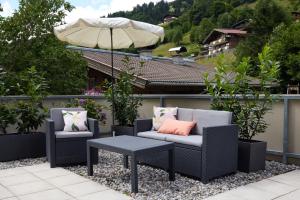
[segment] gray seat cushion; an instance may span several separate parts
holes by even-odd
[[[166,141],[179,143],[182,144],[191,145],[199,147],[203,146],[202,145],[202,136],[200,135],[195,135],[183,136],[177,135],[165,134],[166,138]]]
[[[230,112],[224,111],[206,110],[197,109],[193,110],[193,121],[197,122],[196,123],[196,125],[194,129],[193,130],[193,134],[198,134],[202,135],[203,133],[203,128],[205,127],[209,127],[218,126],[227,125],[231,124],[232,113]]]
[[[156,131],[148,131],[144,132],[140,132],[136,134],[140,137],[150,138],[153,139],[162,140],[166,140],[166,134],[157,133]]]
[[[55,127],[55,131],[62,131],[64,128],[64,121],[62,113],[62,110],[71,111],[84,111],[84,109],[82,108],[52,108],[50,111],[50,116],[51,118],[54,122]]]
[[[91,132],[86,131],[82,132],[69,132],[61,131],[57,131],[55,132],[56,138],[71,138],[86,137],[92,137],[93,135],[93,133]]]

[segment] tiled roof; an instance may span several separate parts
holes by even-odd
[[[247,34],[247,31],[244,31],[236,29],[213,29],[216,31],[226,34],[242,34],[240,35],[244,34]]]
[[[171,59],[155,58],[151,60],[144,60],[139,57],[139,55],[134,55],[130,54],[131,65],[134,69],[136,74],[140,74],[137,77],[146,84],[161,85],[203,85],[203,76],[204,72],[209,72],[213,70],[209,67],[203,66],[198,64],[194,62],[185,62],[185,64],[174,64]],[[109,52],[101,51],[94,52],[92,51],[83,51],[83,55],[87,60],[89,64],[89,67],[110,75],[111,75],[111,56]],[[126,70],[123,64],[122,60],[125,55],[118,53],[114,53],[114,67],[116,74],[122,70]],[[140,64],[141,60],[145,62],[144,66],[140,69]]]
[[[204,39],[203,44],[206,44],[214,40],[218,37],[221,35],[219,34],[229,34],[243,36],[247,34],[247,31],[245,31],[237,29],[216,29],[212,30],[208,36]]]

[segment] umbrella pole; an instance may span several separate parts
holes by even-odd
[[[111,75],[112,92],[112,124],[114,127],[115,123],[115,114],[114,110],[115,112],[114,91],[114,69],[113,52],[113,28],[110,28],[111,45],[111,73],[112,77]],[[115,135],[114,130],[112,133],[114,137]]]

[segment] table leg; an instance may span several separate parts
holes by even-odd
[[[168,155],[169,159],[169,181],[175,181],[175,177],[174,162],[174,149],[172,149],[168,151],[169,157]]]
[[[131,192],[134,193],[138,193],[138,176],[137,165],[137,161],[135,156],[131,156]]]
[[[88,144],[87,147],[87,164],[88,176],[93,176],[93,170],[92,155],[92,146],[91,148]]]
[[[127,155],[123,155],[123,164],[124,168],[128,169],[128,156]]]

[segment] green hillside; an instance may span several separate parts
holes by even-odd
[[[161,1],[156,4],[152,3],[139,5],[132,10],[134,11],[124,12],[119,12],[108,15],[111,17],[115,17],[120,16],[156,24],[161,24],[165,15],[170,14],[178,16],[178,19],[168,24],[164,25],[166,35],[165,37],[165,41],[154,49],[153,54],[157,56],[163,56],[170,57],[168,50],[173,47],[183,45],[187,48],[188,52],[184,56],[196,55],[199,53],[199,49],[206,36],[215,28],[230,28],[239,21],[246,19],[252,19],[255,12],[255,8],[258,0],[209,0],[211,1],[203,0],[176,0],[172,2]],[[300,1],[292,0],[274,0],[275,3],[283,8],[288,13],[291,11],[300,9]],[[271,1],[261,0],[268,3]]]

